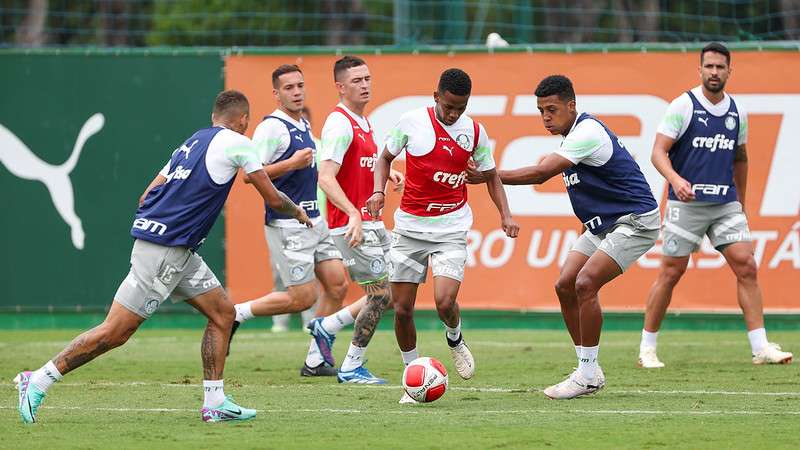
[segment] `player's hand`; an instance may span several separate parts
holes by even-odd
[[[405,181],[405,177],[403,173],[390,168],[389,179],[394,185],[393,191],[398,192],[402,192],[404,185]]]
[[[466,182],[469,184],[482,184],[486,182],[486,179],[483,173],[477,170],[477,167],[474,161],[470,159],[467,166],[466,173]]]
[[[512,238],[516,238],[519,233],[519,226],[514,219],[510,216],[502,218],[502,228],[508,237]]]
[[[344,236],[350,247],[356,247],[362,243],[363,239],[363,228],[362,221],[361,217],[359,213],[355,213],[349,216],[347,228]]]
[[[252,184],[251,177],[250,179],[249,174],[245,173],[243,173],[243,182],[246,184]]]
[[[675,181],[671,181],[671,185],[676,196],[679,200],[683,202],[687,202],[691,201],[695,199],[695,195],[693,191],[690,183],[686,180],[680,177],[676,177]]]
[[[310,228],[314,227],[310,219],[304,209],[298,206],[294,218],[309,228]]]
[[[379,216],[381,210],[384,206],[385,202],[385,194],[381,192],[375,192],[370,196],[365,205],[367,209],[368,214],[374,219],[372,220],[377,220]]]
[[[313,159],[313,150],[307,147],[294,153],[289,159],[293,168],[296,170],[305,168],[311,166]]]

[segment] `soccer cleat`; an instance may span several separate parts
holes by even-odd
[[[232,398],[227,395],[222,405],[214,408],[203,407],[201,411],[203,422],[216,422],[238,420],[246,420],[254,418],[256,415],[256,410],[253,409],[243,408],[233,402]]]
[[[234,335],[238,329],[241,324],[242,323],[238,321],[234,321],[232,325],[232,326],[229,338],[228,346],[226,354],[226,356],[229,356],[230,352],[230,348]]]
[[[311,335],[315,340],[325,363],[332,367],[335,367],[335,360],[332,354],[333,345],[335,340],[335,334],[331,334],[322,327],[323,318],[317,318],[308,323],[307,327]]]
[[[36,413],[47,393],[40,390],[35,384],[31,383],[32,371],[22,371],[13,380],[18,390],[19,398],[18,410],[23,423],[36,423]]]
[[[300,371],[300,375],[304,377],[329,376],[335,376],[338,374],[338,370],[334,367],[329,366],[323,362],[315,367],[310,367],[306,364],[302,367]]]
[[[649,346],[640,348],[639,360],[638,361],[638,366],[644,368],[662,368],[666,365],[658,359],[656,352],[656,347]]]
[[[404,391],[402,396],[398,403],[401,404],[418,404],[419,402],[413,399],[408,393]]]
[[[351,371],[345,372],[338,370],[337,377],[339,383],[366,384],[386,384],[386,380],[372,375],[366,367],[361,366]]]
[[[474,376],[475,368],[475,362],[472,353],[461,336],[457,341],[451,341],[448,337],[447,341],[456,367],[456,370],[462,379],[469,379]]]
[[[598,367],[598,372],[594,380],[588,380],[583,377],[577,369],[568,377],[563,381],[555,385],[549,387],[543,390],[544,395],[552,399],[570,399],[582,396],[593,394],[597,392],[605,386],[605,378],[601,371]]]
[[[754,365],[771,364],[788,364],[792,362],[793,354],[789,352],[784,352],[778,344],[774,343],[769,343],[765,348],[753,355],[752,361]]]

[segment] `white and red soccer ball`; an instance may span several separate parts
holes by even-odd
[[[442,363],[436,359],[428,357],[421,357],[416,359],[406,366],[403,375],[403,386],[406,392],[410,397],[419,402],[431,402],[436,400],[444,394],[447,388],[448,382],[448,376],[447,371]]]

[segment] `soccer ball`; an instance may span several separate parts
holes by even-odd
[[[428,357],[421,357],[416,359],[406,366],[403,375],[403,385],[406,392],[410,397],[419,402],[431,402],[436,400],[444,394],[447,388],[448,382],[448,377],[446,369],[441,362],[436,359]]]

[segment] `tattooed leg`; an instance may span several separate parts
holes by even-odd
[[[207,317],[208,321],[201,344],[201,355],[203,364],[204,380],[218,380],[223,378],[224,368],[231,326],[235,317],[235,310],[232,304],[227,298],[222,288],[217,288],[186,301]]]
[[[114,301],[107,316],[103,323],[94,328],[83,333],[77,337],[53,359],[57,369],[63,375],[81,366],[112,349],[124,344],[137,329],[144,319],[128,310],[118,303]]]
[[[355,322],[355,328],[352,343],[358,347],[366,347],[371,339],[383,313],[391,301],[388,286],[388,279],[384,278],[383,280],[363,286],[367,296],[366,304],[362,309],[358,315]]]

